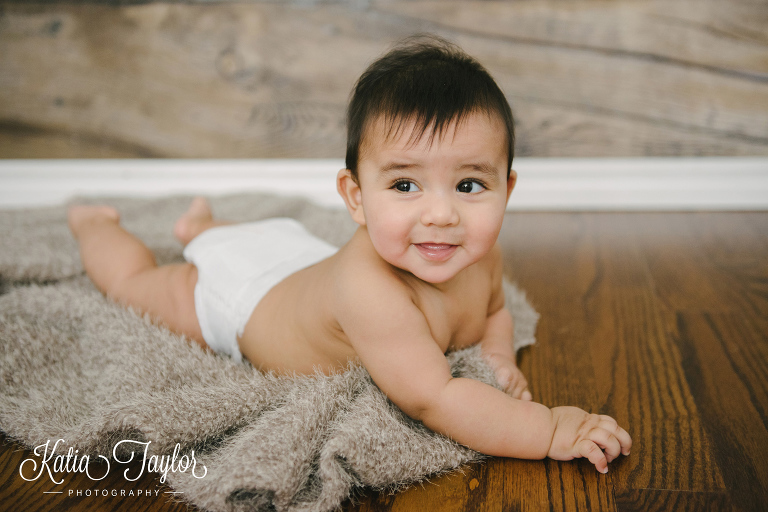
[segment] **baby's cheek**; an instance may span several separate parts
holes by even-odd
[[[485,254],[494,246],[498,238],[499,231],[492,229],[477,230],[472,236],[473,245],[478,253]]]
[[[407,250],[408,244],[406,239],[407,237],[391,228],[389,228],[379,232],[371,237],[372,242],[379,255],[391,264],[396,265]]]

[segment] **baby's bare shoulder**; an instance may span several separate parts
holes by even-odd
[[[363,312],[369,315],[375,314],[375,310],[388,309],[404,302],[412,303],[412,290],[398,274],[398,272],[376,255],[367,254],[364,248],[354,247],[344,248],[335,265],[333,284],[333,300],[343,313]]]
[[[372,259],[360,258],[346,258],[338,262],[335,284],[336,291],[339,297],[344,297],[352,302],[356,302],[367,297],[392,298],[399,296],[406,298],[410,296],[410,290],[394,269],[387,265]]]

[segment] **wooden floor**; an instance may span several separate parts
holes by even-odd
[[[768,213],[610,214],[510,213],[502,235],[509,275],[522,286],[541,315],[537,345],[522,352],[519,362],[530,382],[535,399],[547,405],[574,405],[616,417],[634,436],[632,454],[613,463],[608,475],[600,475],[586,462],[525,461],[493,459],[395,495],[362,494],[357,505],[346,503],[345,511],[641,510],[767,510],[768,492]],[[83,489],[159,489],[159,497],[95,497],[42,494],[53,487],[49,482],[27,483],[18,476],[19,464],[30,454],[7,440],[0,448],[0,510],[186,510],[186,506],[170,502],[165,489],[150,478],[128,487],[120,472],[111,472],[112,480],[96,486],[84,477],[68,487]]]

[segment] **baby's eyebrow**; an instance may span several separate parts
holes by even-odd
[[[381,174],[385,174],[396,171],[417,169],[422,167],[418,164],[412,163],[393,162],[389,162],[380,169]]]
[[[486,177],[486,179],[493,182],[497,182],[499,178],[498,170],[494,166],[487,162],[481,162],[479,163],[470,163],[461,165],[459,168],[460,171],[471,170],[475,171]]]

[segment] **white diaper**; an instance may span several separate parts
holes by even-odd
[[[328,257],[336,252],[337,248],[309,234],[299,222],[288,218],[274,218],[257,222],[229,225],[208,229],[192,240],[186,247],[183,254],[185,259],[198,268],[198,280],[194,292],[195,308],[204,339],[210,348],[217,352],[228,354],[235,360],[242,360],[237,340],[242,333],[253,310],[270,289],[290,275]]]

